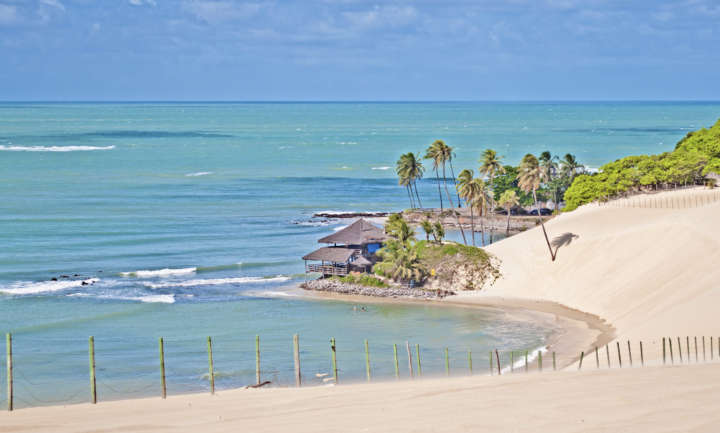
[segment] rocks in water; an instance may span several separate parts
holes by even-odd
[[[382,217],[386,217],[391,213],[387,212],[320,212],[312,214],[312,218],[335,218],[337,219],[350,218],[367,217],[365,218]]]
[[[52,280],[50,281],[58,281],[58,279],[54,277],[50,279]]]
[[[426,290],[418,288],[394,287],[384,288],[363,286],[358,284],[345,283],[333,278],[321,278],[301,284],[301,287],[306,290],[313,290],[317,291],[351,295],[356,295],[382,297],[400,297],[430,299],[438,299],[456,294],[452,291],[440,290]]]

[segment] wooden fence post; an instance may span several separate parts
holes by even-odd
[[[331,351],[332,367],[335,384],[338,384],[338,374],[337,365],[336,348],[335,339],[334,337],[330,339],[331,347]]]
[[[255,339],[255,343],[256,365],[256,384],[260,386],[261,380],[260,357],[260,339],[259,335],[256,335]]]
[[[632,367],[633,365],[631,349],[631,345],[630,340],[627,341],[629,360],[629,366]]]
[[[214,363],[213,362],[212,341],[211,337],[209,335],[207,338],[208,362],[208,369],[211,395],[214,394],[215,390]]]
[[[510,372],[513,373],[514,373],[514,351],[511,351],[510,354]]]
[[[501,375],[501,366],[499,357],[499,353],[497,349],[495,351],[496,356],[497,366],[498,375]]]
[[[703,361],[706,362],[706,349],[705,340],[705,336],[702,336],[702,341],[703,357]]]
[[[556,352],[553,351],[552,354],[553,370],[556,371],[557,371],[556,358]]]
[[[595,346],[596,365],[596,368],[599,369],[600,367],[599,355],[597,346]]]
[[[449,358],[449,354],[447,346],[444,351],[445,355],[445,365],[446,375],[448,376],[450,375]]]
[[[396,380],[397,379],[399,379],[399,364],[397,350],[397,344],[393,344],[394,363]]]
[[[678,345],[678,350],[680,362],[681,364],[683,363],[683,359],[682,350],[681,341],[680,337],[677,337]]]
[[[611,368],[611,364],[609,350],[609,346],[610,345],[606,344],[606,350],[607,364],[608,368]]]
[[[299,335],[295,333],[293,337],[294,365],[295,381],[297,387],[301,387],[301,371],[299,349]]]
[[[579,364],[578,370],[581,370],[584,357],[584,351],[582,352],[581,353]]]
[[[714,360],[714,355],[713,342],[713,338],[712,336],[709,338],[710,342],[710,348],[711,360]]]
[[[622,368],[622,363],[621,352],[619,342],[620,341],[616,342],[617,346],[617,350],[619,363],[619,367]]]
[[[690,344],[689,336],[686,336],[686,345],[687,355],[687,359],[688,365],[691,361],[690,348],[689,342]]]
[[[666,363],[666,340],[664,336],[662,339],[662,353],[663,365],[667,364]]]
[[[490,375],[494,375],[493,366],[493,353],[491,350],[489,353],[489,365]]]
[[[422,376],[421,362],[420,355],[420,348],[419,344],[416,344],[416,356],[417,368],[418,376]]]
[[[161,384],[161,395],[163,399],[166,399],[167,394],[166,389],[165,361],[164,356],[164,342],[162,336],[159,339],[159,352],[160,362]]]
[[[366,371],[367,381],[370,382],[371,380],[371,368],[369,350],[369,344],[367,339],[365,339],[364,342],[365,353]]]
[[[406,348],[408,357],[408,361],[409,373],[411,379],[415,378],[414,377],[413,367],[412,352],[408,341],[406,341]]]
[[[529,371],[528,360],[528,352],[526,349],[525,354],[525,372],[527,373]]]
[[[13,365],[12,342],[12,334],[7,332],[6,337],[6,363],[7,385],[7,407],[8,411],[13,411],[14,407],[13,406],[14,395],[13,390]]]
[[[694,336],[694,340],[695,358],[697,364],[699,362],[698,357],[698,351],[697,338],[698,337]]]
[[[674,365],[674,357],[672,343],[672,338],[668,337],[669,345],[670,356],[671,360],[671,364]]]
[[[641,365],[642,366],[644,367],[644,360],[643,345],[641,340],[640,339],[639,345],[640,349]]]
[[[542,353],[539,349],[538,351],[538,367],[540,374],[542,371]]]
[[[469,374],[472,375],[473,373],[472,358],[472,354],[471,349],[468,349],[468,360]]]
[[[91,404],[97,404],[96,376],[96,369],[94,343],[94,337],[90,335],[89,340],[89,353],[90,375]]]

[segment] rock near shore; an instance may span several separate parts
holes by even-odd
[[[349,295],[356,295],[380,297],[430,299],[439,299],[456,294],[454,292],[443,290],[428,290],[400,287],[401,286],[384,288],[363,286],[358,284],[350,284],[331,278],[321,278],[301,284],[301,289]]]

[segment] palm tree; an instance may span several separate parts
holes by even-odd
[[[485,246],[485,235],[484,218],[491,199],[488,187],[488,184],[478,177],[472,180],[472,188],[474,196],[470,206],[475,209],[480,217],[481,233],[481,240],[482,246]]]
[[[553,261],[555,260],[555,255],[553,251],[542,219],[540,215],[537,198],[536,191],[542,183],[548,179],[548,174],[546,170],[541,167],[537,158],[533,154],[528,154],[523,157],[519,169],[518,181],[520,188],[527,193],[532,192],[539,222],[542,227],[542,230]]]
[[[569,178],[571,183],[578,174],[584,172],[585,166],[581,164],[579,164],[574,155],[567,153],[564,157],[560,162],[561,166],[561,171],[562,175]]]
[[[507,213],[507,217],[506,236],[509,235],[510,221],[510,214],[512,208],[519,205],[519,200],[515,191],[510,189],[503,192],[503,193],[499,198],[499,204],[506,209]]]
[[[433,229],[433,235],[436,241],[441,243],[442,241],[445,236],[445,232],[444,228],[440,222],[439,221],[434,224]]]
[[[467,241],[457,213],[454,208],[454,204],[450,193],[447,187],[446,176],[446,163],[452,159],[452,148],[448,146],[441,140],[437,140],[431,144],[431,145],[426,156],[431,155],[434,162],[434,167],[438,167],[442,164],[443,179],[444,187],[449,204],[450,202],[450,207],[456,219],[457,224],[461,232],[464,244],[467,245]]]
[[[411,182],[410,178],[408,174],[407,162],[403,154],[396,164],[396,172],[398,175],[398,184],[405,187],[410,201],[410,206],[413,210],[415,207],[411,190]]]
[[[422,178],[424,171],[422,163],[415,154],[409,152],[402,155],[398,161],[396,167],[399,179],[399,183],[409,189],[408,190],[411,202],[411,207],[415,208],[412,197],[414,188],[415,196],[420,207],[422,206],[417,189],[416,183],[418,179]]]
[[[481,164],[480,169],[480,173],[488,178],[489,185],[491,192],[491,209],[495,209],[494,198],[494,180],[497,175],[505,173],[505,169],[502,163],[502,157],[498,156],[496,151],[487,148],[483,153],[480,162]],[[494,242],[493,241],[494,225],[492,225],[490,232],[490,243]]]
[[[436,142],[429,146],[423,159],[429,159],[433,161],[433,171],[435,172],[440,202],[441,214],[443,210],[443,201],[442,194],[440,189],[439,168],[439,164],[441,160],[440,147],[436,146]]]
[[[426,241],[430,242],[429,241],[429,239],[430,235],[434,234],[433,229],[433,224],[427,219],[426,219],[421,222],[421,227],[425,233],[426,237]]]
[[[477,187],[477,183],[473,182],[473,170],[465,169],[459,173],[457,189],[459,197],[462,197],[466,202],[467,206],[470,210],[471,222],[472,242],[473,246],[476,246],[475,237],[474,212],[473,208],[474,208],[473,204],[476,199],[478,194]]]

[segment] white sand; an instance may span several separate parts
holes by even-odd
[[[711,364],[638,368],[637,352],[634,368],[595,370],[593,357],[586,361],[581,372],[570,366],[568,371],[509,375],[501,377],[476,376],[300,389],[231,390],[215,396],[195,395],[101,403],[97,406],[83,405],[20,410],[12,413],[0,412],[0,432],[199,432],[231,431],[276,432],[509,432],[551,431],[556,432],[714,432],[720,429],[720,367],[717,354]],[[720,336],[720,203],[689,209],[664,209],[590,206],[557,218],[546,225],[552,237],[571,232],[579,237],[559,250],[557,262],[551,262],[539,228],[497,243],[487,249],[501,258],[504,277],[484,293],[464,294],[453,303],[547,305],[548,301],[586,312],[608,322],[626,349],[626,340],[645,343],[645,356],[651,364],[661,356],[660,337],[669,336]],[[575,341],[574,346],[592,348],[593,342]],[[704,191],[665,194],[698,194]]]

